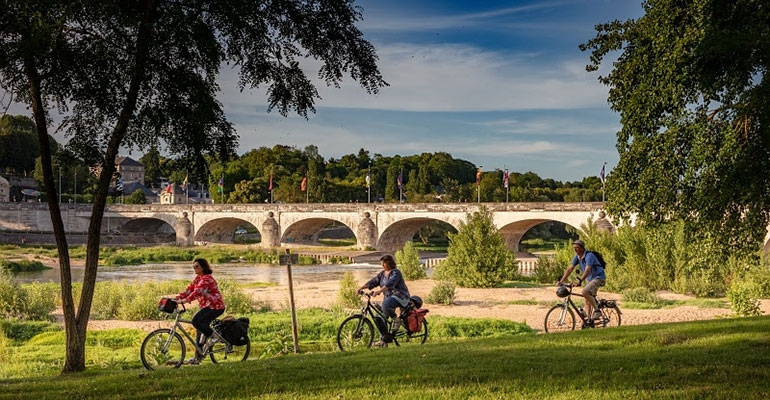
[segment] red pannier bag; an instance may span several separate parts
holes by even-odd
[[[411,312],[407,317],[407,326],[409,331],[415,333],[413,332],[418,332],[422,330],[422,324],[426,314],[430,311],[426,309],[416,309]]]

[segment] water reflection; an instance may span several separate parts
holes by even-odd
[[[130,282],[151,281],[190,280],[195,276],[190,263],[177,263],[175,264],[150,264],[133,266],[113,267],[100,267],[97,273],[97,281],[126,281]],[[329,265],[291,266],[294,283],[304,283],[339,280],[346,271],[352,272],[357,282],[369,279],[381,270],[381,266],[372,264],[349,264],[345,265]],[[275,283],[281,285],[287,284],[287,274],[285,266],[277,266],[266,264],[212,264],[215,278],[230,278],[239,283],[262,282]],[[20,282],[60,282],[59,268],[40,271],[19,273],[15,275]],[[73,282],[81,282],[84,274],[84,267],[76,267],[71,268]]]

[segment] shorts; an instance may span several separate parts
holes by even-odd
[[[594,297],[597,295],[599,287],[600,287],[604,286],[606,282],[604,279],[596,278],[587,283],[584,289],[584,293],[587,293]]]

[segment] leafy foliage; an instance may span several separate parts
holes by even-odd
[[[597,24],[597,36],[580,47],[591,52],[589,71],[597,70],[611,52],[620,52],[609,73],[598,79],[609,87],[609,99],[612,109],[620,113],[622,125],[617,144],[621,159],[607,181],[609,194],[607,206],[613,215],[636,215],[638,220],[653,225],[684,218],[691,237],[706,244],[713,263],[724,262],[730,255],[754,253],[764,237],[770,216],[770,122],[769,59],[766,50],[767,37],[770,32],[770,11],[763,0],[708,0],[684,3],[673,0],[651,0],[644,3],[645,15],[638,19]],[[702,276],[706,282],[718,278],[710,276]]]
[[[423,279],[427,277],[425,269],[420,262],[419,254],[412,241],[407,241],[403,248],[403,249],[396,251],[395,258],[399,269],[402,273],[404,279],[409,280]]]
[[[352,273],[348,271],[343,274],[337,294],[338,301],[345,307],[352,308],[359,308],[361,305],[361,298],[355,293],[358,286],[356,283]]]
[[[487,208],[482,206],[479,211],[466,215],[466,220],[462,224],[457,234],[449,234],[450,244],[446,260],[437,267],[440,278],[451,280],[463,287],[493,287],[498,286],[505,280],[513,280],[517,274],[517,267],[513,253],[507,250],[501,235],[492,221],[491,213]]]
[[[730,286],[730,288],[727,293],[727,296],[731,304],[731,308],[737,315],[744,316],[756,316],[761,315],[758,299],[752,297],[752,295],[750,286],[743,282],[737,281]]]
[[[0,270],[0,318],[12,318],[26,320],[47,320],[51,319],[49,314],[56,308],[56,291],[49,285],[38,283],[20,285],[9,273],[4,270]]]
[[[426,303],[431,304],[437,304],[450,305],[454,302],[455,294],[455,284],[450,281],[439,281],[431,290],[425,300]]]

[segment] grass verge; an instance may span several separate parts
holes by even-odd
[[[213,365],[208,362],[201,366],[169,371],[151,372],[140,369],[103,371],[95,370],[71,376],[1,381],[0,399],[97,398],[265,398],[269,399],[352,398],[532,399],[537,398],[573,399],[686,398],[762,399],[770,397],[770,352],[770,317],[757,317],[671,324],[636,326],[545,335],[537,335],[432,343],[420,346],[368,350],[352,353],[322,353],[257,360],[231,365]],[[590,355],[592,368],[585,369],[572,355]]]

